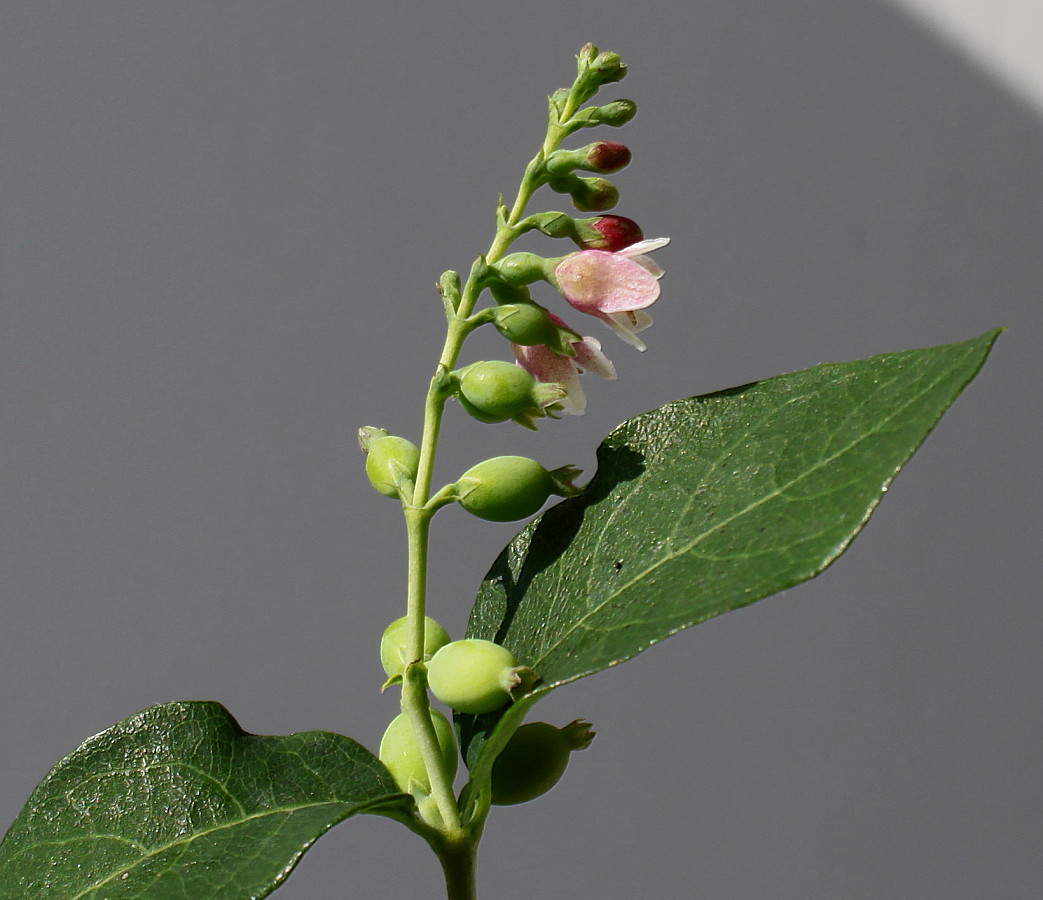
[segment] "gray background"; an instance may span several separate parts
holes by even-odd
[[[547,799],[493,814],[484,843],[480,883],[485,897],[1034,898],[1041,880],[1039,481],[1040,298],[1043,293],[1043,122],[1028,108],[912,19],[872,0],[547,3],[142,2],[4,2],[0,45],[0,385],[0,635],[0,818],[9,822],[46,769],[87,736],[159,700],[220,698],[251,732],[338,729],[375,748],[396,700],[380,694],[376,639],[402,606],[402,536],[397,509],[366,484],[353,434],[364,423],[414,435],[441,328],[434,278],[488,246],[495,195],[510,192],[542,133],[544,95],[572,78],[572,56],[586,39],[623,53],[632,73],[618,92],[639,101],[640,115],[622,134],[635,153],[618,210],[675,241],[658,255],[668,271],[644,356],[603,335],[621,379],[588,384],[590,412],[529,434],[451,417],[438,477],[449,480],[481,457],[513,451],[590,467],[595,443],[620,420],[668,401],[819,363],[962,339],[1007,324],[993,360],[916,457],[851,551],[819,580],[675,638],[622,667],[557,692],[538,711],[551,722],[590,717],[600,736]],[[423,843],[391,822],[365,816],[327,834],[277,896],[313,900],[439,895],[437,864]],[[482,525],[453,509],[437,520],[431,609],[460,635],[477,582],[514,527]],[[485,336],[468,357],[504,352]]]

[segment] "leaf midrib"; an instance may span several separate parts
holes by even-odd
[[[127,865],[123,865],[93,884],[73,896],[68,900],[80,900],[116,878],[140,866],[150,859],[178,846],[186,845],[220,831],[272,816],[292,813],[329,806],[334,807],[353,806],[345,801],[325,801],[321,803],[304,804],[293,806],[283,807],[245,816],[192,834],[151,849],[137,860]],[[363,804],[355,804],[356,808]]]
[[[909,398],[905,403],[893,409],[891,413],[878,421],[874,427],[835,453],[825,458],[782,485],[701,533],[681,548],[673,551],[655,562],[618,587],[571,625],[530,664],[537,672],[541,663],[590,619],[625,591],[653,573],[662,566],[689,552],[698,544],[727,525],[782,494],[798,483],[852,450],[856,446],[876,434],[901,414],[911,405],[933,389],[952,372],[947,369],[928,385]],[[565,682],[556,682],[555,685],[540,685],[545,690]],[[900,464],[885,483],[889,482],[900,468]],[[934,423],[943,414],[944,408],[934,418]],[[870,507],[867,515],[877,506],[875,501]],[[888,383],[893,384],[896,378],[892,377]]]

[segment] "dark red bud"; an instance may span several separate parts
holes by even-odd
[[[586,249],[593,249],[616,252],[643,240],[644,236],[641,228],[634,220],[625,217],[613,215],[605,215],[589,221],[589,226],[580,229],[582,240],[579,244]]]
[[[602,173],[612,173],[620,170],[630,163],[632,155],[628,147],[620,143],[611,141],[602,141],[592,145],[588,154],[588,161],[595,171]]]

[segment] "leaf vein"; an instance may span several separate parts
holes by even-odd
[[[946,369],[926,386],[911,394],[905,402],[889,411],[876,425],[836,452],[824,458],[785,483],[699,534],[686,544],[645,568],[604,598],[602,602],[593,607],[560,634],[555,641],[548,645],[531,665],[538,672],[541,663],[581,626],[585,627],[586,621],[627,590],[663,566],[689,551],[706,538],[785,492],[801,481],[834,462],[838,458],[876,434],[950,374]]]
[[[300,811],[321,808],[325,806],[335,807],[347,805],[344,801],[325,801],[321,803],[307,804],[284,808],[268,810],[261,813],[251,814],[192,834],[151,849],[138,860],[128,865],[121,866],[114,871],[70,898],[70,900],[81,900],[123,874],[138,867],[154,857],[169,850],[186,847],[193,842],[223,830],[241,825],[251,821],[263,819],[272,816],[287,816]]]

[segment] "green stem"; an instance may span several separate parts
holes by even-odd
[[[450,839],[443,842],[436,850],[443,868],[447,893],[447,900],[477,900],[476,885],[477,839],[466,835],[457,840]]]
[[[425,672],[422,662],[413,662],[404,669],[402,687],[401,707],[410,718],[428,774],[433,796],[445,825],[451,829],[460,829],[459,812],[449,774],[445,769],[434,725],[431,719]],[[425,609],[428,539],[431,511],[412,507],[405,510],[407,526],[409,558],[409,575],[407,592],[408,658],[415,661],[422,660],[425,640]]]
[[[476,852],[485,809],[468,829],[462,829],[459,809],[448,772],[444,765],[431,717],[423,656],[425,640],[426,590],[430,518],[444,499],[429,505],[435,457],[447,395],[446,378],[455,367],[466,336],[481,322],[469,321],[483,287],[472,273],[464,285],[455,313],[451,313],[444,345],[425,400],[423,430],[417,474],[411,502],[403,502],[408,538],[408,577],[407,602],[408,660],[412,660],[403,673],[401,705],[413,725],[444,827],[438,840],[430,840],[443,866],[449,900],[476,900]],[[506,219],[497,225],[497,233],[484,259],[491,264],[500,260],[518,234],[517,226],[534,191],[540,186],[543,160],[560,145],[568,130],[563,126],[578,106],[575,86],[559,123],[550,123],[542,149],[527,166],[513,205]]]

